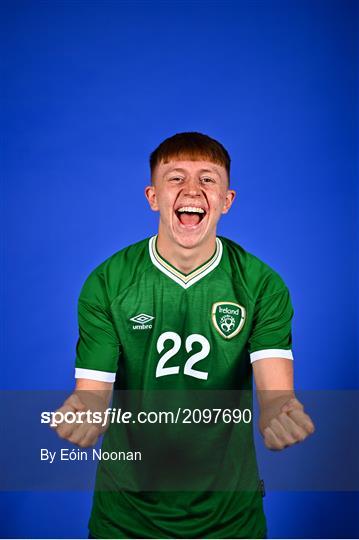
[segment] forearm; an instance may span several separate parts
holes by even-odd
[[[76,386],[74,392],[74,394],[78,395],[83,403],[91,410],[105,410],[109,405],[111,400],[113,389],[113,383],[109,383],[100,381],[78,378],[76,381]]]
[[[88,411],[95,412],[99,412],[103,415],[108,407],[112,394],[113,384],[85,379],[77,379],[75,390],[66,400],[57,412],[61,412],[65,415],[67,412],[78,413],[84,413]],[[57,425],[55,429],[60,437],[69,441],[82,447],[87,447],[95,445],[99,437],[107,429],[107,425],[93,423],[87,420],[83,421],[79,419],[79,421],[74,423],[69,423],[64,421]]]
[[[280,413],[283,405],[295,396],[293,385],[293,361],[281,358],[271,358],[259,360],[253,363],[253,371],[256,385],[257,397],[260,409],[260,419],[259,424],[261,432],[269,423],[271,419]]]
[[[271,358],[254,362],[253,369],[257,390],[257,395],[260,408],[259,428],[263,436],[266,446],[273,450],[279,450],[303,440],[310,434],[314,432],[314,426],[309,416],[305,414],[303,406],[295,397],[293,382],[293,364],[291,360],[280,358]]]

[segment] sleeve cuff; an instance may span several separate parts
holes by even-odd
[[[293,360],[293,355],[291,350],[279,349],[264,349],[266,350],[261,350],[250,353],[250,359],[251,363],[252,363],[258,360],[268,358],[284,358],[288,359]]]
[[[95,370],[79,368],[75,368],[75,379],[81,378],[98,381],[111,383],[115,381],[116,377],[116,373]]]

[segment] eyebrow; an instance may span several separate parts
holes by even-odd
[[[199,172],[202,173],[214,173],[220,176],[219,172],[218,172],[217,168],[214,167],[213,169],[200,169]],[[175,167],[177,168],[169,169],[165,172],[165,175],[172,172],[180,172],[184,173],[188,172],[184,169]]]

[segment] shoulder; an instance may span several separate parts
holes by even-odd
[[[90,300],[95,303],[110,305],[113,299],[118,295],[120,291],[131,285],[150,265],[150,259],[148,255],[148,251],[149,237],[136,243],[126,247],[120,250],[109,257],[94,269],[88,276],[81,290],[80,297],[82,301]]]
[[[242,281],[242,285],[246,288],[249,294],[253,299],[265,295],[275,294],[286,289],[286,284],[282,278],[273,268],[256,256],[246,250],[240,245],[232,240],[220,236],[223,246],[223,255],[227,269],[231,274],[233,278]]]

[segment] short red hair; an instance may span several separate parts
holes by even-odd
[[[216,140],[204,134],[196,132],[185,132],[178,133],[164,140],[150,155],[150,167],[152,176],[156,167],[160,162],[167,163],[174,159],[196,161],[203,159],[221,165],[226,169],[229,181],[230,175],[230,164],[231,160],[229,154],[222,144]]]

